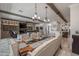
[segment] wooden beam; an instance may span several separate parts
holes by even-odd
[[[2,10],[0,10],[0,13],[10,14],[11,15],[18,16],[23,18],[27,18],[31,20],[34,20],[30,17],[26,17],[28,16],[21,15],[14,13]],[[43,20],[36,19],[39,20],[37,21],[44,22]]]
[[[29,21],[23,21],[15,19],[8,18],[2,17],[1,18],[1,19],[8,20],[19,21],[17,22],[23,23],[21,22],[27,23],[31,23],[38,24],[40,23],[37,23]]]
[[[56,7],[53,3],[47,3],[48,6],[60,17],[61,17],[62,20],[66,22],[67,22],[67,21],[61,13]]]

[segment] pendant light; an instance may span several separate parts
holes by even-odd
[[[44,20],[45,22],[49,22],[50,20],[49,18],[48,20],[47,13],[47,9],[48,7],[46,5],[45,10],[46,10],[45,14],[46,12]]]
[[[35,3],[35,13],[33,17],[32,18],[33,20],[37,20],[41,18],[38,16],[37,9],[37,3]]]

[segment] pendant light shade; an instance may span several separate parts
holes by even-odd
[[[33,20],[37,20],[41,18],[38,16],[37,9],[37,3],[35,3],[35,12],[32,18]]]
[[[46,5],[45,10],[45,14],[46,12],[44,20],[46,22],[50,22],[50,19],[48,19],[47,14],[47,9],[48,7]]]

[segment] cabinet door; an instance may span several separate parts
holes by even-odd
[[[2,20],[3,25],[8,25],[8,20]]]
[[[75,35],[72,36],[73,39],[72,50],[73,53],[79,54],[79,36]]]

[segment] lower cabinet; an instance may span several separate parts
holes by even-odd
[[[79,35],[72,35],[73,40],[72,47],[72,52],[76,54],[79,54]]]

